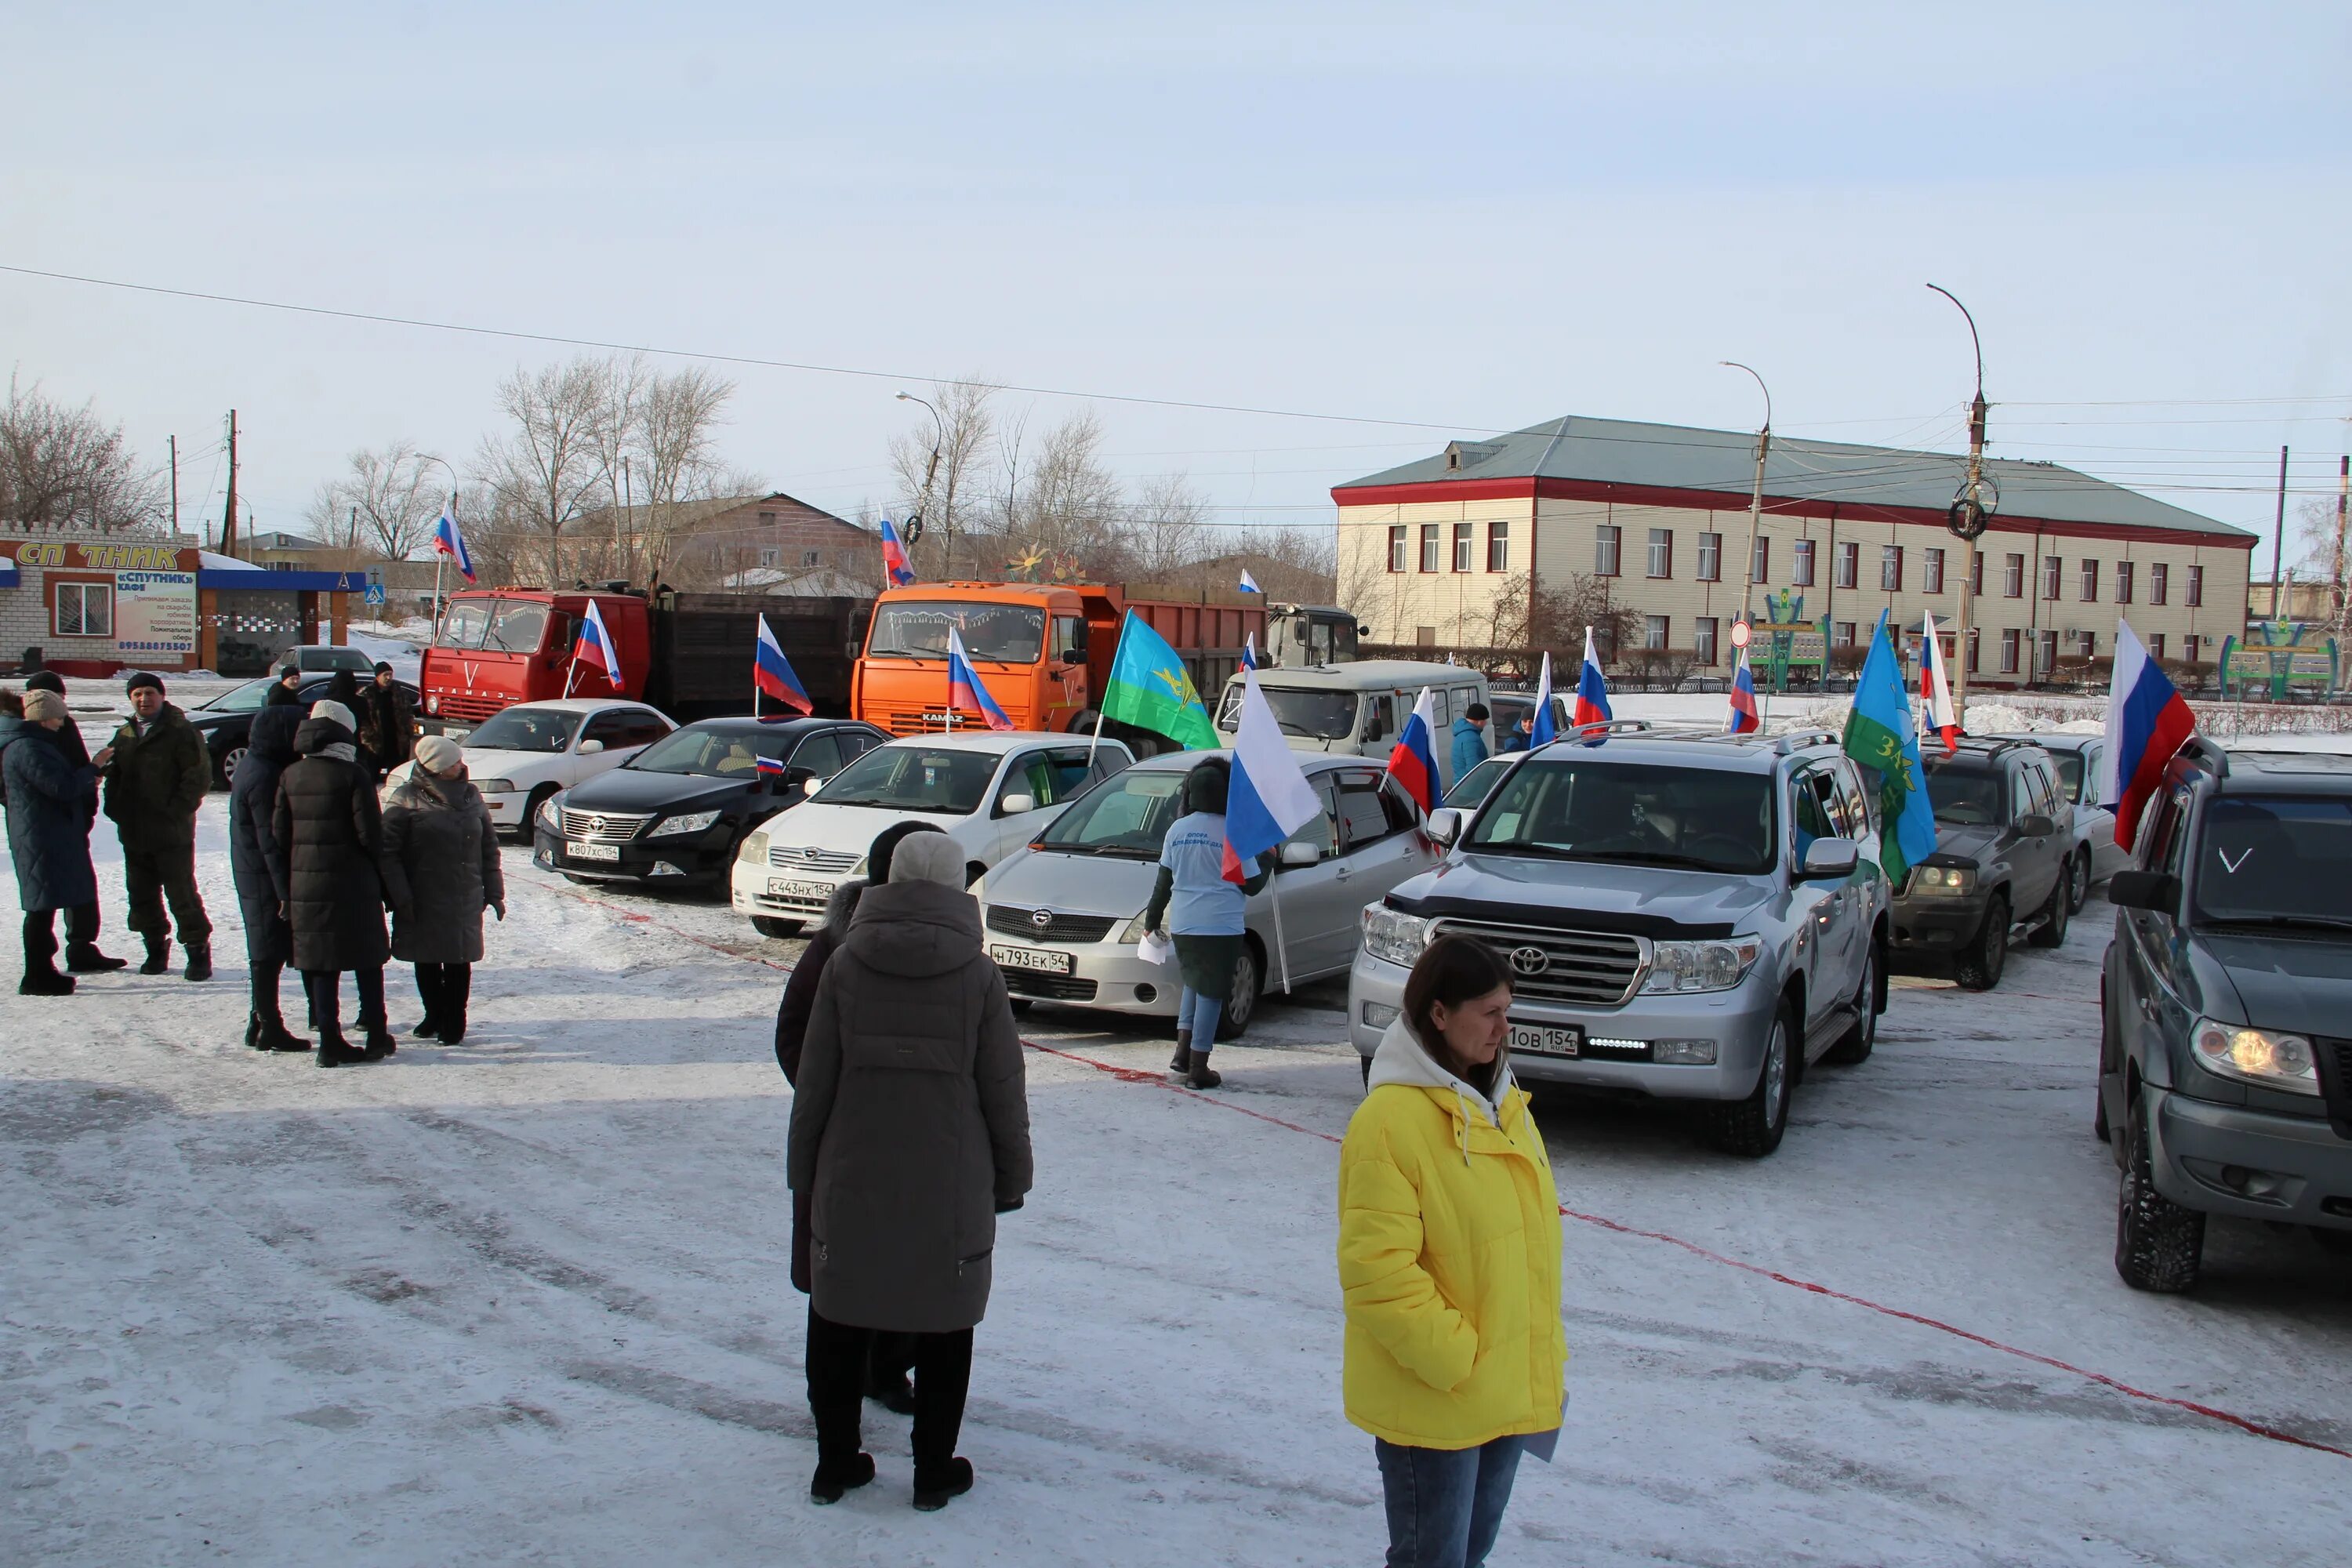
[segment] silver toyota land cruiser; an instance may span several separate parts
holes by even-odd
[[[1348,999],[1351,1041],[1367,1061],[1399,1009],[1411,967],[1428,942],[1448,932],[1477,937],[1507,959],[1515,977],[1508,1046],[1519,1079],[1700,1102],[1709,1139],[1727,1152],[1761,1157],[1776,1149],[1786,1127],[1790,1091],[1814,1060],[1857,1064],[1870,1054],[1885,997],[1888,888],[1880,868],[1875,805],[1860,772],[1828,733],[1738,737],[1620,722],[1526,753],[1471,814],[1438,809],[1427,824],[1446,858],[1366,908]]]

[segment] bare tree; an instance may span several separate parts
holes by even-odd
[[[398,438],[379,449],[361,448],[348,455],[345,474],[321,484],[304,514],[312,536],[324,543],[339,543],[354,552],[368,552],[393,561],[406,560],[430,538],[439,505],[437,460],[420,451],[412,442]]]
[[[1609,579],[1579,573],[1562,585],[1538,588],[1532,597],[1528,621],[1528,647],[1553,651],[1556,672],[1563,654],[1580,658],[1585,629],[1591,629],[1602,662],[1614,663],[1634,644],[1635,612],[1616,600]]]
[[[1026,555],[1055,571],[1075,570],[1086,574],[1115,574],[1124,557],[1120,486],[1101,460],[1102,429],[1093,412],[1082,409],[1045,433],[1037,443],[1024,479],[1010,489],[1012,508],[1005,530]]]
[[[563,532],[592,492],[606,489],[595,438],[604,406],[604,371],[598,362],[583,356],[566,364],[532,371],[520,367],[498,384],[496,404],[510,424],[501,437],[485,437],[477,465],[478,476],[543,535],[548,586],[561,586],[563,576]]]
[[[41,395],[37,383],[25,387],[12,376],[6,405],[0,408],[0,518],[33,528],[113,532],[152,527],[163,519],[163,485],[157,474],[142,473],[126,446],[121,425],[105,425],[89,403],[72,409]]]
[[[2303,576],[2326,584],[2326,617],[2341,639],[2352,625],[2352,538],[2347,538],[2347,530],[2352,530],[2337,500],[2314,497],[2301,502],[2298,542],[2304,551]],[[2292,603],[2291,595],[2273,595],[2282,604]]]
[[[642,353],[606,360],[601,367],[602,397],[593,437],[616,523],[622,519],[624,473],[639,438],[652,374]],[[614,569],[628,577],[635,542],[616,528]]]
[[[996,436],[992,386],[977,378],[932,384],[929,400],[939,417],[891,439],[889,459],[898,483],[901,516],[922,513],[922,559],[918,572],[952,577],[958,568],[956,541],[983,517],[987,503],[982,486],[982,470]]]
[[[1182,473],[1153,475],[1145,480],[1123,529],[1134,568],[1140,576],[1155,582],[1169,582],[1207,552],[1208,502]]]
[[[644,503],[648,507],[648,575],[656,574],[674,554],[673,511],[680,503],[723,492],[724,475],[714,451],[716,433],[736,384],[701,366],[690,366],[654,376],[646,388],[632,451],[645,476]]]

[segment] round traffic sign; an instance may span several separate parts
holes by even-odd
[[[1751,635],[1749,625],[1745,619],[1735,621],[1730,632],[1730,639],[1734,648],[1745,648],[1749,645]]]

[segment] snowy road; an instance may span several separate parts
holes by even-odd
[[[1166,1039],[1042,1009],[1027,1016],[1039,1189],[1005,1224],[964,1442],[982,1485],[941,1516],[910,1512],[903,1422],[868,1407],[881,1482],[828,1510],[804,1501],[813,1453],[799,1369],[803,1301],[784,1280],[786,1089],[772,1058],[772,1012],[793,944],[761,942],[721,906],[570,889],[509,852],[512,918],[493,931],[468,1044],[333,1074],[241,1048],[242,966],[215,795],[202,815],[202,865],[225,967],[213,984],[114,975],[58,1003],[0,996],[0,1227],[9,1261],[0,1304],[0,1563],[1309,1563],[1377,1561],[1382,1536],[1370,1443],[1339,1417],[1331,1146],[1360,1091],[1333,986],[1265,1009],[1247,1046],[1219,1051],[1228,1089],[1197,1098],[1156,1084]],[[1770,1279],[1666,1241],[1570,1219],[1564,1267],[1572,1403],[1557,1464],[1525,1469],[1496,1563],[2339,1563],[2352,1459],[2273,1441],[1933,1327]],[[1543,1121],[1567,1206],[2338,1448],[2352,1448],[2352,1268],[2302,1237],[2216,1222],[2205,1286],[2186,1301],[2130,1293],[2110,1268],[2114,1168],[2088,1129],[2104,904],[2094,904],[2057,954],[2020,947],[1995,994],[1902,981],[1872,1061],[1810,1079],[1780,1154],[1753,1163],[1700,1152],[1664,1114],[1600,1105],[1547,1109]],[[110,943],[122,950],[119,866],[101,862]],[[395,1022],[416,1008],[397,970]]]

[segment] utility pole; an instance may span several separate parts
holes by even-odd
[[[238,464],[236,412],[232,408],[228,416],[227,456],[227,489],[221,541],[221,553],[234,557],[236,553],[237,536],[236,530]]]
[[[623,491],[626,489],[630,458],[625,455],[622,458],[621,484],[615,486],[613,498],[614,504],[614,541],[615,549],[614,564],[625,579],[631,577],[624,537],[625,510],[623,504]]]
[[[2268,619],[2283,623],[2287,617],[2283,564],[2284,531],[2288,477],[2289,447],[2283,444],[2281,450],[2275,522],[2272,604]]]
[[[1970,451],[1964,485],[1948,510],[1948,529],[1964,542],[1951,682],[1955,713],[1965,731],[1969,655],[1971,597],[1976,542],[1989,528],[1990,516],[1998,504],[1998,488],[1987,486],[1983,476],[1988,406],[1984,394],[1981,344],[1971,312],[1950,291],[1930,282],[1927,286],[1953,302],[1969,324],[1975,351],[1977,376],[1969,419]]]
[[[1758,542],[1760,525],[1760,509],[1770,437],[1771,403],[1769,388],[1759,373],[1742,363],[1718,362],[1722,366],[1741,369],[1755,378],[1765,397],[1765,420],[1758,434],[1756,459],[1750,509],[1738,621],[1751,623],[1749,609],[1751,592],[1759,580],[1756,569]]]
[[[2339,495],[2332,567],[2331,582],[2336,635],[2340,647],[2347,636],[2347,606],[2352,606],[2352,595],[2347,595],[2346,579],[2347,512],[2352,512],[2352,454],[2339,458]]]
[[[170,458],[171,480],[170,484],[172,532],[175,544],[179,535],[178,470],[176,449],[176,435],[167,437]]]

